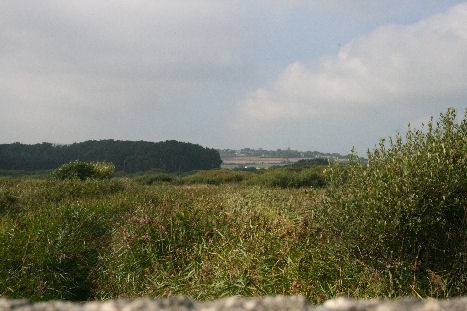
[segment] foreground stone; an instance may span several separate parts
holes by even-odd
[[[313,305],[309,303],[301,296],[293,297],[278,296],[276,297],[254,298],[233,297],[210,302],[197,302],[184,298],[177,297],[158,300],[145,299],[129,300],[116,300],[76,303],[77,302],[56,301],[33,303],[26,300],[11,300],[0,298],[0,311],[78,311],[141,311],[145,310],[154,311],[183,311],[187,310],[206,311],[277,310],[334,311],[440,311],[448,310],[457,311],[467,311],[467,297],[454,298],[449,300],[436,300],[432,299],[420,300],[410,298],[398,300],[353,300],[342,298],[330,300],[321,305]]]

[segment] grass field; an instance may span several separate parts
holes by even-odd
[[[4,207],[0,224],[0,292],[1,296],[24,297],[40,300],[61,298],[78,300],[120,297],[187,295],[197,299],[210,299],[232,295],[244,295],[248,296],[282,294],[291,295],[302,294],[316,302],[341,294],[357,297],[392,296],[420,294],[448,296],[452,294],[445,285],[442,274],[425,275],[427,279],[413,280],[414,274],[395,283],[391,278],[390,269],[377,269],[352,256],[348,249],[330,236],[326,229],[322,205],[325,194],[323,190],[301,189],[277,189],[261,187],[196,185],[184,186],[162,185],[144,186],[130,180],[52,182],[43,180],[11,180],[3,179],[0,183],[2,203]]]
[[[467,294],[466,251],[467,164],[466,160],[467,126],[465,120],[455,124],[455,114],[450,110],[437,126],[432,125],[426,133],[409,130],[404,139],[398,136],[388,146],[384,144],[369,154],[368,166],[355,157],[345,164],[334,164],[328,167],[281,168],[259,172],[228,171],[224,170],[203,171],[183,177],[160,174],[99,180],[60,180],[48,177],[0,177],[0,296],[38,300],[61,299],[82,300],[124,297],[184,295],[203,300],[235,295],[255,296],[272,295],[304,295],[314,303],[340,295],[363,298],[412,296],[425,297],[449,297]]]

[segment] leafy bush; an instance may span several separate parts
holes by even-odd
[[[101,179],[107,179],[112,177],[115,171],[115,167],[112,163],[106,162],[94,162],[92,163],[94,170],[94,178]]]
[[[76,179],[85,180],[90,178],[97,179],[106,179],[111,178],[115,170],[115,166],[113,164],[106,162],[92,162],[74,161],[69,163],[68,163],[61,166],[52,172],[52,176],[57,179],[63,180],[68,179]]]
[[[466,280],[465,263],[467,188],[467,127],[465,115],[461,122],[457,123],[455,109],[449,109],[435,125],[431,119],[425,131],[409,128],[404,138],[399,134],[387,144],[383,139],[376,149],[368,153],[368,165],[363,164],[355,155],[348,164],[337,164],[325,171],[329,182],[326,220],[332,229],[334,235],[339,237],[357,258],[372,267],[386,271],[391,278],[394,292],[417,283],[421,288],[413,288],[414,291],[428,291],[433,279],[438,279],[445,291],[454,294],[463,293]]]

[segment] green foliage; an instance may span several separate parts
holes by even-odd
[[[103,236],[106,232],[105,225],[99,217],[94,217],[95,213],[88,209],[84,209],[78,205],[68,205],[54,209],[46,210],[38,210],[33,213],[22,213],[13,218],[5,217],[0,223],[0,278],[0,293],[14,298],[25,297],[33,299],[64,299],[81,300],[90,298],[91,292],[90,276],[95,268],[98,257],[98,251],[102,249]]]
[[[246,184],[251,185],[260,185],[272,187],[289,188],[311,187],[316,188],[321,188],[325,186],[325,180],[322,172],[325,166],[314,166],[316,167],[294,168],[278,168],[266,170],[261,174],[257,175],[246,181]]]
[[[467,127],[465,115],[461,122],[457,123],[454,109],[449,109],[447,113],[442,115],[438,123],[429,122],[425,131],[409,129],[404,138],[399,134],[386,145],[383,139],[377,148],[368,154],[368,166],[354,158],[347,165],[337,164],[326,171],[330,186],[327,192],[328,215],[326,219],[333,231],[352,252],[355,256],[373,268],[386,271],[393,279],[393,290],[397,295],[410,285],[415,286],[414,291],[426,292],[433,283],[428,280],[435,279],[442,283],[447,293],[452,295],[465,293],[465,285],[466,279],[465,262],[467,187]]]
[[[95,176],[95,178],[100,179],[108,179],[112,177],[115,171],[115,167],[112,163],[106,162],[97,162],[93,163],[93,167]]]
[[[91,298],[93,287],[93,275],[96,271],[99,255],[106,249],[112,227],[110,222],[120,214],[120,210],[126,212],[126,206],[117,197],[123,191],[123,181],[103,180],[88,180],[84,181],[74,180],[57,181],[53,180],[13,180],[0,180],[0,200],[0,211],[3,207],[4,213],[0,213],[0,276],[0,296],[9,296],[13,298],[27,297],[34,300],[66,299],[77,300],[85,300]],[[126,193],[131,194],[131,188],[126,187]],[[113,202],[108,200],[109,196],[113,196]]]
[[[8,190],[4,190],[0,188],[0,216],[4,213],[14,210],[18,209],[18,199],[12,192]]]
[[[230,170],[224,169],[219,169],[217,170],[200,171],[190,175],[186,176],[181,179],[181,182],[188,184],[209,184],[216,185],[228,183],[238,183],[248,178],[254,174],[253,172],[239,171]]]
[[[54,169],[61,165],[78,159],[87,162],[112,162],[118,170],[127,173],[133,173],[157,169],[176,173],[207,169],[218,168],[222,162],[218,151],[194,144],[172,141],[156,142],[134,141],[102,140],[100,141],[88,141],[66,145],[55,145],[48,143],[29,145],[17,143],[9,144],[0,144],[0,175],[4,170],[8,174],[22,174],[26,172],[44,171]]]
[[[23,197],[29,199],[28,203],[31,204],[37,202],[54,202],[56,203],[72,199],[86,198],[90,198],[119,193],[128,189],[127,184],[122,180],[111,179],[107,180],[89,179],[82,181],[78,179],[71,179],[69,180],[53,180],[39,181],[32,183],[30,187],[25,189],[29,190],[22,193]],[[27,185],[30,183],[26,182],[24,183]]]
[[[82,180],[91,179],[106,179],[111,178],[115,170],[115,166],[113,164],[106,162],[99,162],[91,163],[80,161],[75,161],[68,163],[61,166],[52,172],[51,174],[54,178],[62,180],[69,179],[77,179]]]
[[[176,178],[172,175],[165,173],[154,173],[150,174],[146,174],[139,176],[138,176],[134,179],[139,183],[147,185],[157,184],[162,183],[170,183],[175,182]]]
[[[234,184],[242,184],[250,186],[256,185],[260,186],[284,188],[294,188],[309,187],[320,188],[325,186],[325,181],[322,172],[325,166],[314,166],[310,167],[284,168],[276,168],[264,170],[234,170],[222,169],[198,171],[184,176],[177,176],[164,173],[159,173],[147,174],[135,177],[136,182],[148,185],[163,183],[170,183],[176,185],[187,185],[200,184],[211,185]]]
[[[303,295],[315,303],[341,295],[359,298],[404,296],[447,297],[466,294],[465,250],[466,232],[466,120],[456,123],[451,109],[437,125],[429,124],[426,132],[409,130],[405,138],[399,136],[387,147],[383,143],[369,155],[368,166],[354,156],[348,164],[336,164],[327,168],[328,188],[320,190],[323,166],[272,169],[249,172],[219,170],[198,172],[185,177],[157,174],[133,178],[93,179],[65,179],[0,178],[0,296],[38,300],[63,299],[81,300],[129,297],[185,295],[201,300],[227,296]]]
[[[392,288],[395,277],[391,277],[384,268],[376,268],[364,263],[351,252],[346,244],[330,235],[322,202],[325,198],[323,190],[305,189],[286,189],[230,185],[210,186],[176,186],[169,184],[143,185],[130,179],[108,180],[58,180],[0,179],[0,188],[14,198],[13,205],[22,207],[3,214],[0,220],[0,296],[29,298],[34,300],[67,299],[81,300],[125,297],[187,295],[197,299],[211,299],[233,295],[304,295],[316,303],[340,295],[364,298],[393,295]],[[430,283],[431,288],[420,294],[436,296],[453,295],[444,285],[444,274]],[[397,293],[405,296],[413,293],[411,287],[407,285]],[[403,268],[395,267],[391,273],[405,273]],[[418,289],[421,280],[417,279],[415,285]]]

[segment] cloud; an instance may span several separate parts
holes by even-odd
[[[389,25],[380,27],[369,33],[353,40],[341,48],[336,56],[324,58],[317,62],[296,62],[289,65],[272,84],[258,90],[239,103],[238,117],[234,123],[238,126],[248,126],[248,124],[272,124],[285,121],[346,118],[349,114],[364,113],[369,110],[376,109],[390,110],[422,111],[428,106],[436,106],[443,110],[445,106],[456,105],[467,100],[467,3],[452,7],[444,13],[432,16],[410,25]]]
[[[46,0],[42,1],[7,0],[0,3],[0,131],[0,141],[20,140],[27,142],[50,140],[65,142],[90,138],[127,136],[154,140],[186,135],[191,129],[183,121],[179,132],[168,133],[169,120],[188,118],[186,111],[201,110],[200,106],[210,104],[197,102],[196,96],[225,87],[236,89],[245,65],[243,54],[246,39],[243,35],[241,7],[232,2],[202,0],[198,1],[164,0],[157,1],[139,0],[93,1],[89,0],[71,1]]]
[[[309,149],[348,151],[346,142],[354,143],[354,138],[342,134],[342,130],[353,134],[364,147],[375,140],[359,130],[361,123],[391,132],[398,127],[398,118],[377,117],[378,113],[392,113],[396,104],[400,112],[415,111],[408,120],[415,120],[437,110],[431,109],[450,98],[459,102],[465,99],[465,32],[462,6],[412,25],[382,27],[368,34],[373,29],[388,22],[401,23],[417,20],[444,9],[457,0],[376,1],[236,0],[120,0],[104,1],[82,0],[1,0],[0,5],[0,143],[18,141],[29,143],[47,141],[66,143],[79,140],[109,138],[157,140],[177,139],[219,147],[245,147],[282,148],[288,146]],[[368,33],[343,47],[338,55],[319,60],[321,56],[335,52],[338,45],[362,33]],[[376,117],[362,119],[363,111],[379,110],[364,114]],[[246,130],[232,129],[231,122]]]

